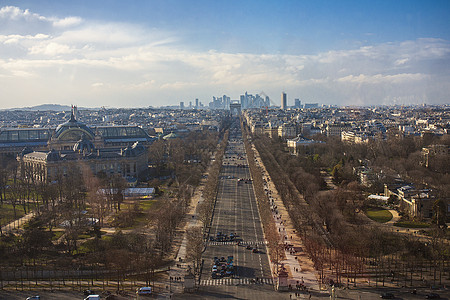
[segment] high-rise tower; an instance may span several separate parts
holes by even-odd
[[[284,91],[281,96],[281,109],[284,110],[287,108],[287,95]]]

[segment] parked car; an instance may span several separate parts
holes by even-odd
[[[387,299],[393,299],[395,298],[394,294],[390,293],[384,293],[380,295],[380,298]]]
[[[36,296],[31,296],[26,298],[26,300],[40,300],[40,296],[38,295],[34,295]]]
[[[141,295],[151,295],[152,293],[152,288],[150,287],[139,287],[141,288],[137,288],[136,293],[136,294]]]
[[[84,296],[89,296],[90,295],[97,294],[95,292],[89,289],[88,290],[84,290],[83,292]]]
[[[85,298],[83,299],[86,300],[100,300],[101,296],[100,298],[100,295],[90,295]]]
[[[440,299],[440,295],[435,293],[431,293],[426,295],[426,299]]]

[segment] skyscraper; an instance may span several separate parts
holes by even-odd
[[[296,98],[298,99],[295,99],[295,108],[301,108],[301,103],[300,99]]]
[[[281,96],[281,109],[284,110],[287,108],[287,95],[284,91]]]
[[[199,101],[197,97],[195,100],[195,108],[197,109],[199,106]]]

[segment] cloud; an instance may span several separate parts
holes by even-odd
[[[52,26],[65,28],[66,27],[70,27],[81,24],[83,20],[81,18],[77,17],[67,17],[63,19],[54,19],[53,24],[54,25]]]
[[[427,79],[430,76],[423,74],[406,74],[384,75],[380,74],[370,75],[359,74],[358,76],[350,75],[336,79],[337,82],[361,83],[375,84],[386,83],[395,83],[410,82]]]
[[[292,98],[300,98],[304,101],[344,104],[351,103],[372,104],[391,99],[429,99],[436,102],[448,103],[450,70],[442,66],[450,65],[450,42],[442,39],[421,39],[409,41],[386,43],[347,50],[337,50],[308,55],[263,54],[255,53],[226,53],[218,51],[193,51],[188,48],[178,34],[155,28],[147,28],[134,24],[92,21],[76,17],[57,18],[41,16],[30,11],[8,6],[0,9],[0,64],[0,86],[18,102],[30,98],[61,97],[86,100],[88,105],[100,100],[99,105],[107,105],[110,100],[122,105],[132,106],[140,101],[154,101],[153,105],[173,104],[189,95],[193,98],[204,96],[206,102],[213,95],[226,93],[237,99],[244,91],[263,92],[277,99],[280,92],[285,89]],[[1,103],[5,108],[8,103]]]
[[[68,54],[73,52],[73,49],[70,48],[70,46],[56,43],[55,42],[51,42],[47,44],[39,44],[30,48],[30,54],[42,54],[48,56],[57,56],[63,54]]]
[[[17,7],[11,6],[6,6],[1,8],[0,9],[0,19],[7,19],[15,21],[28,21],[26,22],[39,20],[40,21],[45,21],[48,19],[35,13],[31,13],[28,9],[24,10],[21,9]]]

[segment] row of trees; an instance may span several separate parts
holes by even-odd
[[[224,132],[221,141],[218,146],[214,155],[214,159],[209,165],[207,178],[202,191],[202,201],[197,204],[197,216],[201,222],[201,226],[196,226],[188,227],[186,234],[187,241],[186,250],[186,258],[193,262],[194,275],[199,273],[201,265],[201,259],[204,248],[204,244],[207,231],[210,227],[213,217],[218,187],[220,171],[221,170],[226,148],[228,144],[229,134],[228,125],[227,128]]]
[[[435,282],[449,275],[449,269],[444,268],[448,261],[448,244],[436,237],[426,240],[416,239],[390,232],[386,232],[377,227],[369,226],[364,217],[359,213],[364,207],[363,187],[353,181],[352,166],[357,165],[367,152],[365,146],[349,147],[335,140],[327,141],[327,145],[321,144],[296,158],[285,151],[280,140],[273,140],[263,136],[254,136],[253,141],[261,156],[294,223],[304,242],[305,246],[317,269],[324,280],[333,278],[335,282],[342,282],[342,276],[354,281],[356,277],[375,278],[375,282],[392,271],[394,275],[390,278],[398,282],[408,277],[411,284],[427,276]],[[323,191],[325,186],[319,172],[324,168],[333,169],[340,185],[338,189],[331,191]],[[412,263],[415,258],[423,261],[420,265]],[[387,270],[389,263],[393,263],[393,270]],[[424,272],[425,265],[429,272]]]
[[[203,201],[198,204],[198,216],[202,223],[204,233],[207,229],[209,225],[210,226],[213,216],[218,187],[220,171],[222,167],[223,159],[228,141],[229,133],[229,129],[225,133],[221,142],[219,145],[215,154],[215,160],[211,164],[208,171],[208,177],[204,186],[202,196]]]
[[[241,123],[241,129],[243,133],[243,139],[250,171],[252,175],[255,194],[257,201],[259,213],[262,221],[265,238],[268,242],[269,253],[272,261],[277,265],[281,261],[285,259],[284,243],[281,237],[277,231],[271,210],[269,197],[265,191],[262,166],[257,165],[254,151],[248,139],[248,135],[246,131],[243,123]]]
[[[30,198],[37,215],[24,229],[23,235],[8,234],[1,237],[0,246],[1,267],[5,270],[17,270],[33,268],[37,270],[79,269],[88,270],[94,268],[101,274],[118,274],[121,282],[131,271],[135,275],[148,279],[153,276],[155,268],[164,264],[170,258],[173,240],[177,229],[185,214],[195,187],[199,182],[213,151],[217,147],[218,132],[202,131],[188,134],[185,138],[166,141],[159,141],[149,147],[149,157],[162,148],[165,152],[161,155],[165,165],[157,172],[153,173],[156,178],[149,181],[150,185],[157,183],[160,197],[148,212],[144,214],[138,203],[124,202],[123,193],[126,183],[120,176],[93,175],[87,167],[79,167],[69,168],[67,174],[53,183],[34,181],[29,177],[17,177],[17,181],[31,182]],[[123,226],[134,228],[131,232],[123,233],[119,230],[114,234],[105,238],[100,230],[103,225],[114,225],[117,229]],[[11,185],[6,194],[5,204],[11,202],[10,196],[15,187]],[[99,223],[93,227],[88,222],[87,216],[99,219]],[[172,174],[165,182],[157,178],[164,175],[168,168]],[[62,233],[60,226],[64,224]],[[135,221],[139,216],[140,222]]]

